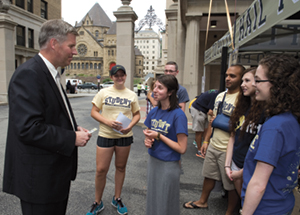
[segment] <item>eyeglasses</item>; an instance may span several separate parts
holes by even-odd
[[[255,80],[256,85],[257,83],[266,82],[270,82],[270,80]]]
[[[175,73],[177,71],[169,70],[164,70],[165,73]]]

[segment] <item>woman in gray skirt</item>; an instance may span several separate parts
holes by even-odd
[[[184,112],[179,107],[176,93],[178,89],[178,83],[176,78],[171,75],[163,75],[158,78],[153,91],[154,95],[154,99],[158,102],[158,106],[151,110],[144,123],[148,128],[144,130],[145,138],[145,145],[148,149],[149,156],[148,165],[147,188],[147,204],[146,215],[179,215],[180,213],[179,193],[180,175],[180,162],[181,154],[185,153],[187,146],[187,138],[188,134],[187,123],[187,119]]]

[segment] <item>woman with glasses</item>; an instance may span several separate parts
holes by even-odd
[[[244,180],[242,190],[242,215],[252,214],[263,215],[282,215],[291,214],[295,203],[295,199],[292,191],[297,184],[297,180],[300,157],[300,93],[300,64],[294,57],[285,55],[268,56],[261,60],[255,74],[256,100],[261,101],[265,101],[265,110],[266,120],[258,133],[250,145],[244,164],[243,177]]]
[[[242,178],[244,161],[247,151],[251,142],[255,136],[260,127],[263,122],[262,111],[262,102],[256,101],[255,96],[256,89],[254,85],[254,76],[256,71],[256,67],[251,67],[253,68],[246,69],[242,77],[242,82],[239,95],[238,96],[238,101],[235,108],[233,113],[230,119],[230,126],[231,136],[228,143],[227,147],[225,165],[225,172],[229,179],[233,181],[236,189],[240,197],[241,196],[241,192],[243,180]]]

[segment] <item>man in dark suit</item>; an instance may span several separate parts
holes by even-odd
[[[39,37],[40,53],[35,56],[23,64],[16,70],[11,79],[8,91],[9,105],[9,118],[4,170],[3,187],[3,191],[15,195],[20,198],[22,211],[24,215],[46,214],[57,215],[64,215],[66,211],[71,180],[75,180],[77,169],[77,146],[84,147],[91,137],[87,129],[77,126],[71,107],[64,91],[61,87],[58,79],[60,75],[56,68],[60,67],[64,67],[70,64],[73,55],[77,54],[76,47],[75,49],[77,32],[71,25],[61,20],[51,20],[43,23]]]

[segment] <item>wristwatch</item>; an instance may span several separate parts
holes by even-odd
[[[160,139],[160,132],[156,132],[158,133],[156,138],[155,138],[158,142]]]

